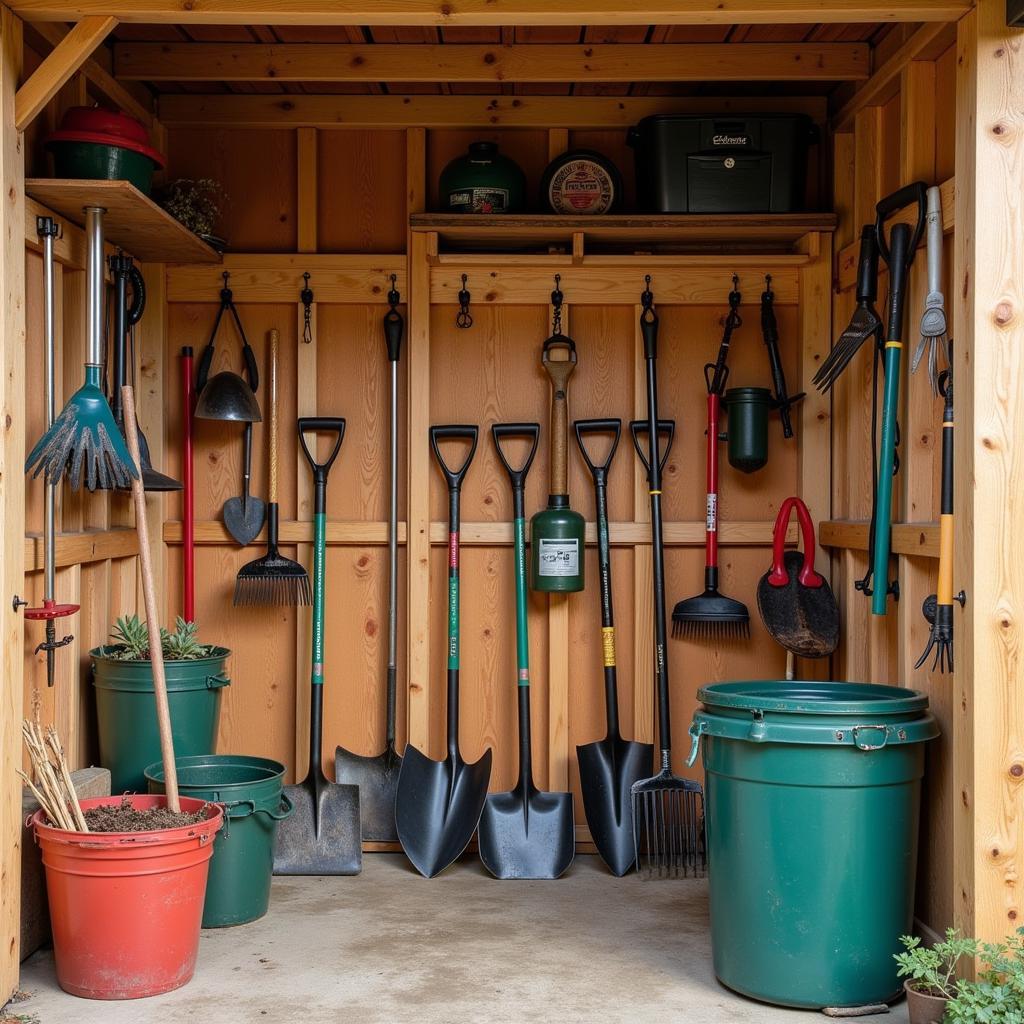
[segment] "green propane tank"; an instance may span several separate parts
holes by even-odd
[[[441,173],[439,187],[442,208],[456,213],[499,214],[519,212],[524,208],[526,187],[524,173],[514,161],[500,154],[496,143],[483,141],[470,143],[467,153],[451,161]]]
[[[569,508],[567,477],[568,430],[567,385],[577,363],[575,343],[567,336],[556,332],[543,344],[542,363],[552,382],[551,442],[550,457],[550,491],[547,508],[535,514],[531,521],[531,588],[543,592],[576,592],[584,589],[584,537],[585,523],[583,516]],[[567,358],[551,359],[550,352],[561,349],[567,352]]]
[[[725,392],[724,401],[727,411],[728,456],[730,465],[746,474],[756,472],[766,465],[768,457],[768,425],[769,413],[774,406],[774,400],[770,390],[762,387],[734,387]]]

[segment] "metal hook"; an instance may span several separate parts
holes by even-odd
[[[464,273],[461,275],[462,287],[458,294],[458,300],[460,308],[456,318],[456,325],[458,328],[467,329],[471,327],[473,323],[473,318],[470,312],[470,306],[471,296],[467,286],[468,275]]]
[[[393,312],[400,302],[400,295],[396,286],[397,278],[397,274],[393,273],[390,276],[391,287],[388,292],[387,300]]]
[[[562,307],[564,300],[564,295],[560,288],[561,275],[556,273],[554,276],[555,289],[551,292],[551,303],[553,307],[553,317],[552,336],[561,335],[562,331],[561,321]]]
[[[310,272],[303,272],[304,287],[300,293],[300,299],[304,308],[303,341],[307,344],[312,343],[311,308],[314,298],[314,292],[309,288]]]

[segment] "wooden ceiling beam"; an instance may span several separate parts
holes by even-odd
[[[125,42],[114,45],[114,73],[119,79],[139,81],[206,82],[218,81],[249,82],[573,82],[774,81],[791,80],[816,81],[866,80],[869,74],[870,49],[866,43],[634,44],[584,45],[348,44],[252,44]]]
[[[7,0],[7,6],[26,21],[71,21],[90,15],[107,15],[132,23],[216,24],[425,26],[511,26],[677,24],[762,24],[956,21],[972,7],[972,0],[830,0],[826,4],[797,0],[647,0],[640,9],[619,0],[440,0]]]
[[[647,115],[662,113],[720,113],[801,112],[820,122],[826,113],[824,97],[674,97],[670,96],[622,97],[427,95],[169,95],[159,97],[159,116],[164,127],[273,128],[311,127],[344,129],[403,128],[417,126],[429,128],[475,128],[482,127],[606,129],[628,128]]]

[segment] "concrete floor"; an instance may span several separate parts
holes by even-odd
[[[198,1019],[217,1024],[336,1024],[341,1019],[357,1024],[533,1024],[551,1021],[560,1024],[632,1024],[638,1020],[691,1021],[703,1024],[796,1024],[827,1020],[817,1014],[773,1008],[742,999],[720,986],[713,977],[707,933],[707,893],[704,881],[650,882],[609,876],[594,856],[580,856],[567,876],[558,882],[498,882],[488,877],[475,859],[466,859],[433,881],[420,878],[400,855],[365,856],[363,874],[354,878],[276,878],[269,915],[249,926],[203,932],[195,980],[178,991],[146,1000],[119,1003],[86,1001],[66,995],[55,984],[51,952],[38,952],[23,965],[21,988],[30,997],[9,1010],[39,1024],[180,1024]],[[858,1020],[903,1024],[907,1019],[904,1003],[888,1014]]]

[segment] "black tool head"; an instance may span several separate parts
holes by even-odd
[[[252,387],[237,374],[231,371],[222,371],[209,380],[202,389],[198,397],[194,415],[199,418],[252,423],[261,421],[262,417],[258,401]]]
[[[141,475],[144,491],[149,492],[166,492],[179,491],[183,489],[182,483],[154,469],[152,465],[150,450],[145,434],[139,429],[138,436]],[[124,433],[122,424],[122,434]]]
[[[490,873],[499,879],[554,879],[559,877],[571,866],[575,851],[575,825],[572,794],[567,792],[542,792],[532,785],[519,785],[513,791],[491,794],[486,799],[479,825],[478,839],[481,861]]]
[[[252,543],[259,534],[264,524],[266,513],[266,505],[262,499],[249,495],[243,504],[242,498],[234,497],[227,500],[223,507],[223,520],[228,531],[238,544],[244,546]]]
[[[865,342],[870,338],[879,339],[883,325],[875,309],[869,303],[861,303],[856,307],[849,324],[844,330],[814,376],[813,383],[822,392],[828,391],[855,356]]]
[[[633,784],[648,777],[653,763],[653,744],[625,740],[615,735],[602,740],[577,746],[581,788],[586,817],[592,837],[599,854],[613,874],[620,877],[628,872],[635,863],[631,794]]]
[[[393,842],[398,840],[395,815],[399,773],[402,765],[402,759],[391,746],[378,756],[360,756],[338,745],[335,760],[335,777],[337,782],[357,786],[360,794],[360,811],[363,840],[378,842]]]
[[[273,871],[280,875],[354,875],[361,871],[362,844],[360,826],[360,796],[357,787],[328,782],[318,765],[314,765],[303,783],[284,787],[284,792],[295,808],[289,817],[279,822],[275,845]]]
[[[773,586],[769,581],[770,573],[766,573],[759,582],[757,593],[758,608],[766,629],[780,645],[798,657],[809,658],[821,658],[831,655],[838,645],[840,628],[839,610],[834,596],[827,582],[823,580],[820,586],[811,588],[800,583],[798,577],[804,563],[804,557],[800,552],[790,550],[784,554],[784,565],[790,581],[782,586]]]
[[[657,776],[635,783],[632,789],[632,807],[635,855],[638,870],[644,877],[673,878],[702,876],[706,869],[703,790],[699,783],[674,776],[667,764]]]
[[[308,606],[311,602],[311,589],[308,574],[302,565],[282,555],[274,547],[266,555],[243,566],[237,574],[233,602],[234,606]]]
[[[456,754],[437,762],[409,745],[405,751],[399,776],[395,813],[398,836],[404,851],[415,867],[426,877],[433,877],[454,862],[466,849],[478,825],[487,794],[493,753],[489,748],[477,762],[469,765]]]
[[[745,640],[749,638],[749,611],[742,602],[726,597],[716,590],[706,589],[702,594],[678,602],[672,611],[672,635],[677,638],[697,640]]]

